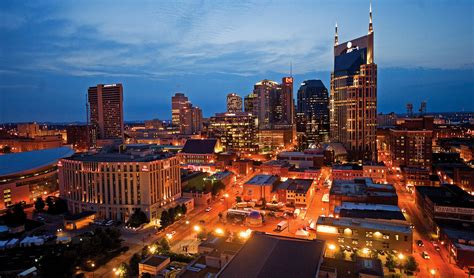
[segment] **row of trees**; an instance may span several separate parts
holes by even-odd
[[[60,198],[56,198],[51,196],[46,197],[46,202],[41,198],[43,197],[37,197],[37,198],[34,205],[35,206],[35,210],[39,212],[44,211],[44,210],[47,204],[48,207],[46,211],[51,214],[60,214],[64,213],[68,211],[67,202],[66,200]]]
[[[401,269],[399,270],[403,270],[409,272],[414,272],[418,270],[418,264],[413,256],[409,256],[403,261],[399,260],[397,261],[395,257],[391,254],[387,254],[386,262],[385,265],[390,271],[394,271],[396,267]]]
[[[25,212],[24,211],[24,207],[22,203],[17,203],[7,210],[5,215],[3,216],[5,224],[8,226],[16,226],[25,224],[27,217]]]
[[[180,216],[184,216],[187,212],[187,208],[185,204],[183,204],[175,207],[173,207],[167,210],[168,211],[164,210],[162,211],[160,221],[161,219],[161,227],[165,228],[166,227],[174,223]]]

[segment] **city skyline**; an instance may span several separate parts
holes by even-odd
[[[8,2],[1,3],[4,19],[0,27],[0,34],[8,43],[2,45],[1,57],[2,75],[0,82],[1,102],[0,122],[45,121],[85,121],[85,96],[87,88],[93,84],[122,83],[124,87],[124,118],[128,121],[156,118],[169,119],[170,104],[168,100],[176,92],[184,92],[201,108],[205,117],[224,111],[226,95],[233,91],[243,97],[251,91],[253,84],[263,79],[277,80],[289,74],[291,62],[296,86],[306,79],[321,79],[328,87],[331,69],[331,44],[335,22],[338,21],[340,41],[355,37],[364,32],[368,16],[369,2],[344,2],[344,12],[336,4],[305,2],[292,5],[280,2],[272,3],[243,3],[222,5],[218,7],[200,6],[185,3],[155,7],[151,5],[135,5],[128,7],[108,5],[107,10],[121,14],[122,20],[99,16],[101,4],[90,3],[84,7],[88,12],[77,12],[73,4],[54,5],[50,3],[13,5]],[[463,0],[451,5],[447,2],[416,2],[380,3],[376,1],[373,5],[376,36],[375,47],[380,50],[375,54],[379,65],[379,95],[378,112],[404,112],[407,101],[416,104],[427,100],[429,112],[473,111],[472,90],[473,57],[471,53],[472,15],[472,3]],[[284,8],[289,20],[275,20]],[[258,28],[254,30],[249,25],[249,17],[257,21]],[[316,21],[309,23],[299,18],[313,15]],[[266,10],[258,20],[254,17],[262,7]],[[147,24],[140,17],[142,12],[151,19]],[[230,14],[232,20],[214,24]],[[403,10],[404,20],[400,20],[395,16]],[[451,101],[445,102],[447,92],[453,97]],[[24,43],[33,38],[36,44]],[[167,28],[174,28],[175,32],[166,32]],[[190,14],[196,8],[200,13]],[[426,32],[430,28],[438,32]],[[418,17],[422,10],[424,17]]]

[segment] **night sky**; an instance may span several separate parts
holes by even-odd
[[[85,103],[87,88],[98,83],[122,83],[124,87],[125,120],[171,119],[171,96],[177,91],[184,92],[195,105],[202,108],[205,117],[225,110],[225,96],[231,91],[243,96],[251,91],[254,83],[265,78],[281,81],[281,77],[289,74],[291,62],[296,90],[304,79],[321,79],[329,89],[330,70],[333,66],[332,49],[334,38],[334,23],[338,22],[340,43],[367,34],[369,1],[190,1],[43,1],[0,1],[0,122],[43,121],[85,121]],[[383,112],[403,112],[407,102],[412,102],[417,109],[422,100],[428,101],[428,112],[461,111],[474,111],[474,1],[379,1],[373,0],[373,11],[375,38],[375,61],[378,65],[378,111]]]

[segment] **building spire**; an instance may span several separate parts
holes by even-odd
[[[369,34],[373,33],[372,15],[372,1],[370,1],[369,12],[369,30],[368,32]]]
[[[337,22],[336,20],[335,29],[335,40],[334,45],[337,46],[338,44],[338,27]]]

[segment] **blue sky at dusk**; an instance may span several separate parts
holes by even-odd
[[[334,23],[338,21],[340,42],[367,34],[369,1],[188,1],[0,1],[0,122],[43,121],[85,121],[85,100],[87,88],[98,83],[122,83],[124,87],[125,120],[171,119],[171,96],[177,91],[184,92],[195,105],[202,108],[205,117],[225,110],[225,97],[230,91],[244,96],[251,91],[254,83],[265,78],[281,81],[281,77],[288,74],[291,62],[295,79],[295,92],[304,79],[322,79],[328,89],[333,60]],[[375,61],[378,65],[378,111],[383,112],[404,112],[406,102],[411,102],[417,107],[422,100],[428,101],[428,111],[474,111],[474,1],[435,1],[382,1],[373,0],[375,40]]]

